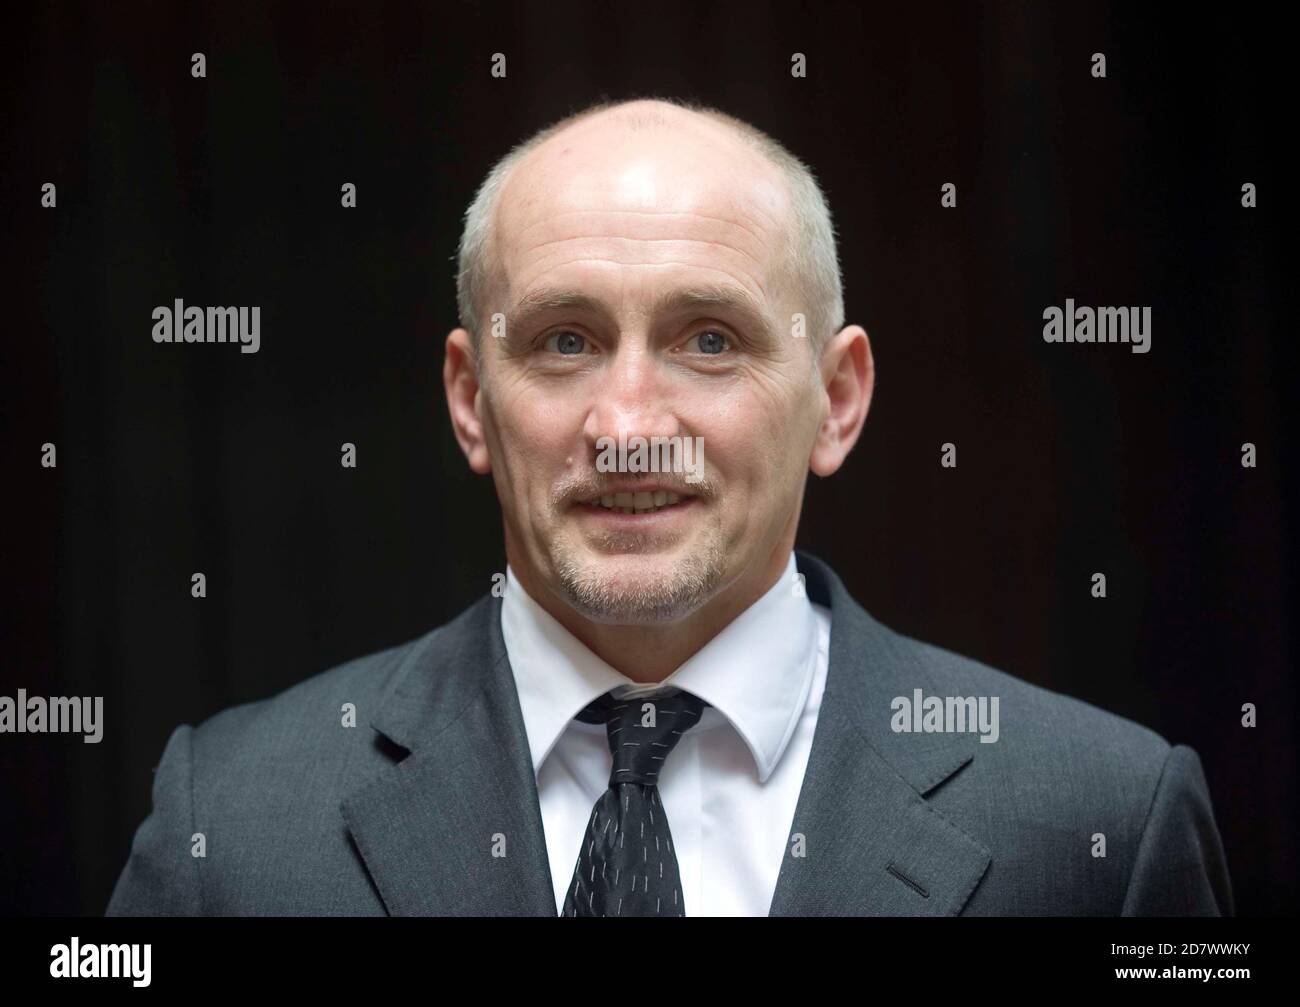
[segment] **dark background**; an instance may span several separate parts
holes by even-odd
[[[830,560],[861,603],[888,625],[1134,719],[1197,750],[1205,765],[1241,915],[1293,912],[1296,898],[1295,502],[1282,482],[1291,443],[1284,408],[1296,370],[1283,362],[1281,208],[1292,196],[1281,148],[1295,128],[1289,33],[1242,5],[1160,11],[1127,5],[805,5],[628,3],[328,7],[59,3],[6,11],[4,79],[3,610],[0,694],[103,695],[107,734],[98,746],[69,735],[0,735],[0,913],[101,914],[149,801],[151,772],[173,727],[273,693],[341,661],[415,637],[461,612],[505,565],[492,482],[471,475],[450,432],[441,382],[442,342],[455,323],[453,258],[464,208],[493,159],[537,128],[598,98],[656,94],[708,101],[769,131],[815,167],[839,227],[848,315],[871,333],[879,384],[862,440],[839,475],[810,481],[799,545]],[[262,306],[262,348],[154,345],[150,310],[180,296],[188,303]],[[1151,305],[1152,349],[1043,343],[1042,310],[1069,297],[1088,305]],[[341,442],[358,444],[359,468],[340,468]],[[957,470],[939,467],[941,442],[958,444]],[[939,209],[939,186],[957,183],[959,207]],[[58,184],[58,209],[39,208],[44,181]],[[39,467],[43,441],[57,443],[58,469]],[[1090,597],[1092,572],[1107,573],[1109,598]],[[340,208],[340,185],[358,185],[358,209]],[[808,79],[790,77],[791,53],[808,55]],[[1259,209],[1239,205],[1244,181],[1258,185]],[[190,597],[192,572],[208,575],[208,598]],[[1089,75],[1093,51],[1107,54],[1108,79]],[[1242,442],[1258,445],[1258,468],[1241,468]],[[1240,726],[1242,703],[1258,704],[1258,728]],[[207,79],[189,76],[194,51],[207,54]],[[507,79],[488,74],[496,51],[507,54]]]

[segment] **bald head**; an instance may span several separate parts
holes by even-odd
[[[458,303],[462,323],[479,345],[486,318],[510,302],[511,290],[527,286],[528,276],[512,275],[506,247],[512,239],[547,232],[552,258],[533,254],[528,264],[541,268],[564,254],[565,223],[580,231],[587,224],[605,230],[609,254],[620,254],[620,222],[637,222],[638,250],[627,254],[663,256],[665,264],[674,253],[674,222],[716,215],[718,234],[695,235],[716,249],[716,262],[695,262],[703,283],[740,279],[756,303],[775,311],[778,304],[807,317],[807,334],[815,355],[845,320],[833,227],[827,205],[808,167],[758,129],[714,109],[661,100],[637,100],[595,105],[542,130],[509,152],[488,174],[466,214],[459,254]],[[776,321],[789,329],[789,316]]]

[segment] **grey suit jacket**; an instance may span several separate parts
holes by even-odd
[[[860,608],[828,565],[799,550],[795,557],[809,596],[831,610],[830,660],[819,718],[771,908],[771,915],[1105,915],[1232,914],[1231,887],[1201,765],[1195,752],[1119,717],[891,631]],[[342,665],[262,701],[225,710],[197,726],[176,727],[155,770],[152,812],[139,828],[108,907],[108,914],[333,915],[557,915],[529,747],[500,627],[500,600],[488,595],[448,624],[413,642]],[[983,744],[976,733],[902,733],[891,728],[893,698],[924,696],[999,697],[999,738]],[[342,726],[344,704],[356,705],[356,727]]]

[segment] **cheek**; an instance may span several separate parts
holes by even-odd
[[[765,482],[791,465],[793,456],[800,451],[803,440],[802,426],[791,399],[768,388],[758,389],[751,387],[713,398],[704,420],[695,432],[703,434],[705,458],[708,465],[734,478]],[[757,492],[775,492],[779,487],[758,485]]]
[[[555,397],[520,388],[516,392],[496,398],[488,408],[497,443],[497,450],[502,453],[516,483],[526,480],[528,474],[537,473],[547,480],[564,468],[566,459],[574,455],[575,445],[580,442],[581,416]]]

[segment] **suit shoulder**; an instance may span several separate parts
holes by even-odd
[[[1002,860],[1056,858],[1064,864],[1077,855],[1080,838],[1105,834],[1112,854],[1108,864],[1115,869],[1096,893],[1110,912],[1122,902],[1124,885],[1163,778],[1171,767],[1176,773],[1194,754],[1190,748],[1172,746],[1162,735],[1138,723],[1075,698],[1038,686],[981,662],[937,646],[894,634],[896,646],[905,649],[928,693],[946,697],[986,697],[996,730],[996,741],[972,744],[974,759],[940,794],[936,802],[949,817],[983,842]]]
[[[229,707],[207,718],[194,729],[195,760],[206,755],[226,759],[232,751],[264,748],[279,751],[320,741],[324,732],[333,735],[339,728],[345,704],[353,704],[359,726],[363,724],[393,683],[394,676],[410,653],[428,645],[445,627],[440,627],[418,638],[343,662],[295,684],[270,697]]]
[[[1001,740],[1015,754],[1049,758],[1053,753],[1088,765],[1113,767],[1117,772],[1136,769],[1143,777],[1159,771],[1171,751],[1171,744],[1155,730],[1076,698],[1045,688],[956,652],[887,630],[899,647],[909,650],[913,659],[921,664],[934,689],[945,695],[998,697]]]

